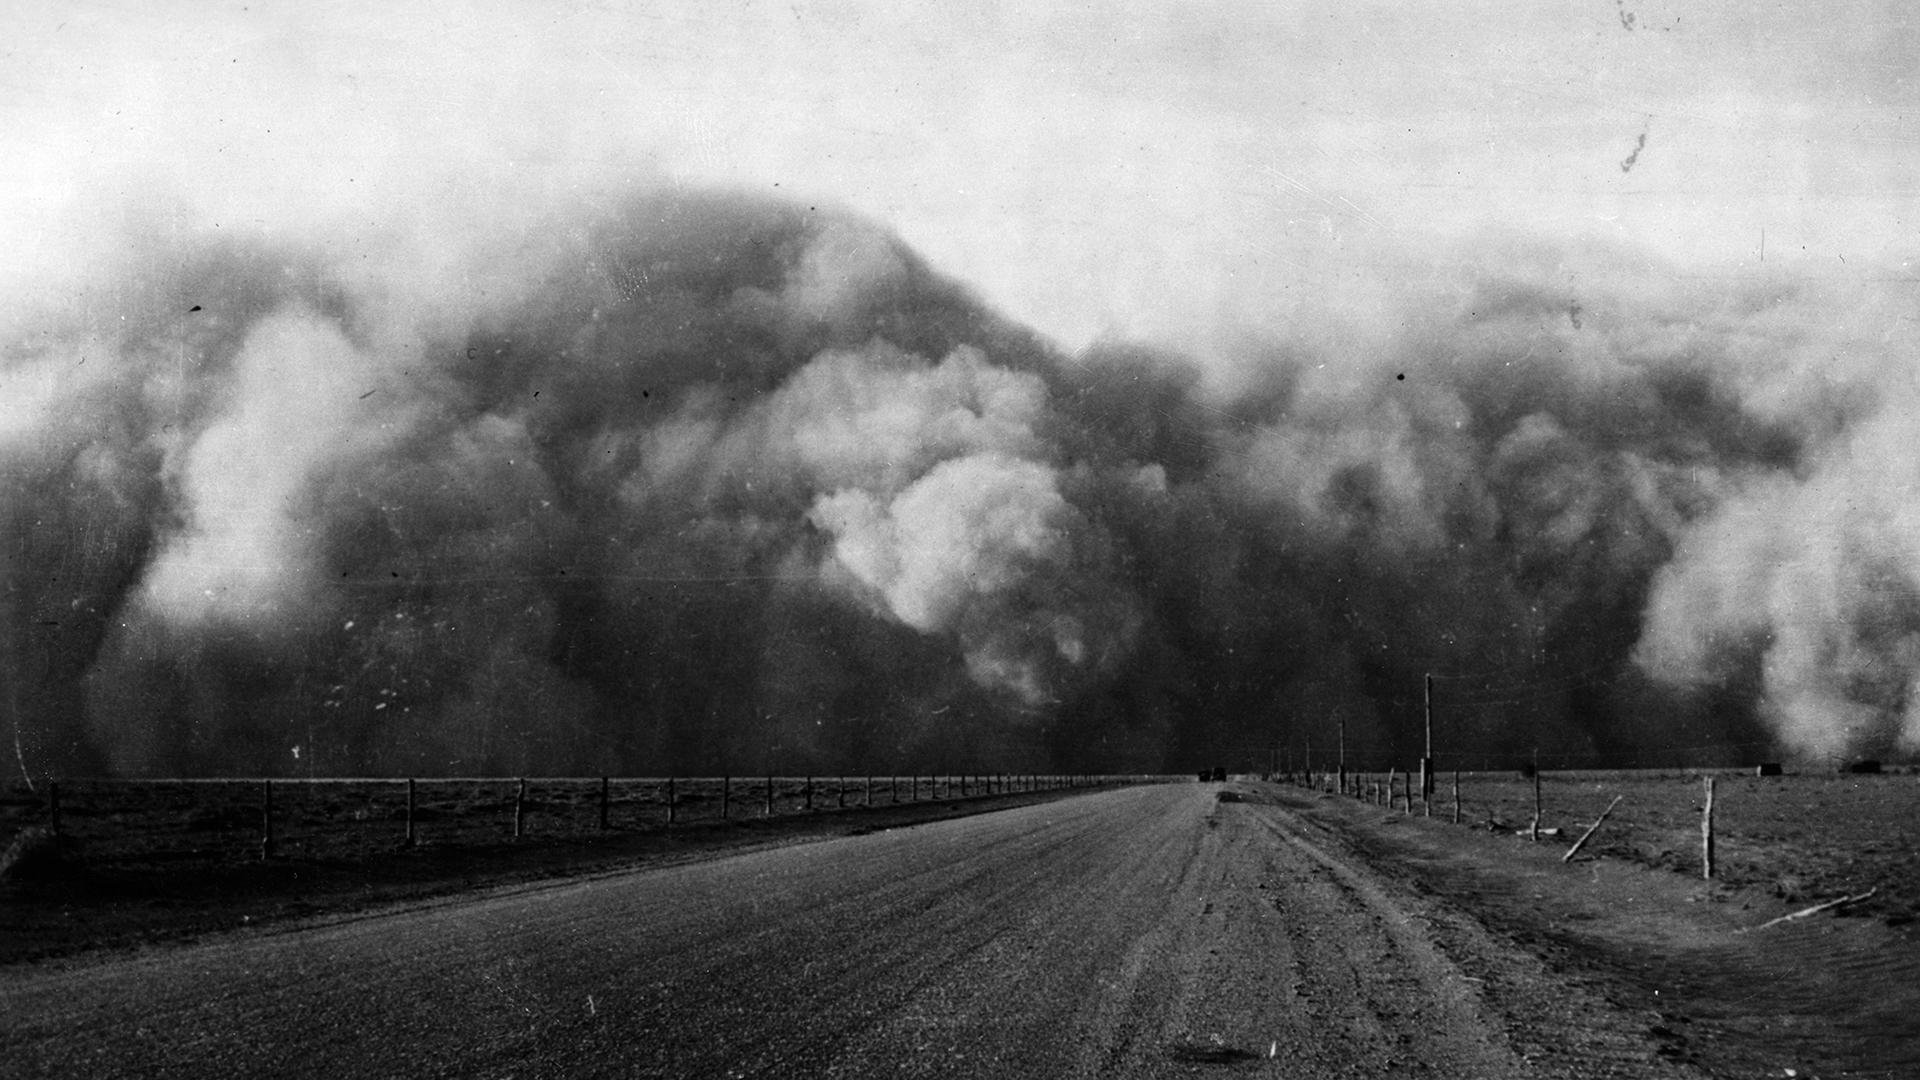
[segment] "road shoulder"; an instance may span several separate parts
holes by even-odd
[[[1766,894],[1726,891],[1679,873],[1598,857],[1562,863],[1563,847],[1391,811],[1346,798],[1268,784],[1246,784],[1246,797],[1290,816],[1305,837],[1374,868],[1407,894],[1427,899],[1436,933],[1458,962],[1486,981],[1488,998],[1540,1047],[1579,1046],[1596,1031],[1647,1041],[1662,1061],[1728,1075],[1920,1075],[1920,949],[1910,932],[1871,920],[1824,915],[1760,929],[1790,908]],[[1478,942],[1482,934],[1511,944],[1535,962],[1499,961]]]

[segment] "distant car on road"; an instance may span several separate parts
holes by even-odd
[[[1209,770],[1200,770],[1198,774],[1199,782],[1224,782],[1227,778],[1227,770],[1223,767],[1216,767]]]

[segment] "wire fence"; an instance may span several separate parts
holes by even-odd
[[[904,775],[615,778],[246,779],[174,780],[72,779],[0,795],[0,837],[36,827],[84,850],[90,863],[157,863],[260,858],[350,859],[378,849],[486,845],[527,839],[578,840],[609,833],[719,826],[801,815],[983,799],[1154,782],[1166,778],[1143,775],[966,773]]]
[[[1729,888],[1761,887],[1787,900],[1810,899],[1882,889],[1877,908],[1906,920],[1920,902],[1920,859],[1920,788],[1912,770],[1792,771],[1773,766],[1739,768],[1597,769],[1514,771],[1431,771],[1426,785],[1416,760],[1407,768],[1274,774],[1267,779],[1317,792],[1323,799],[1345,797],[1396,817],[1417,817],[1561,847],[1563,858],[1612,857],[1682,873]]]

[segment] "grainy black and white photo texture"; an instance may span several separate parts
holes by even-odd
[[[1477,764],[1653,765],[1903,758],[1920,745],[1920,397],[1916,384],[1917,34],[1904,6],[1599,1],[1583,4],[11,4],[0,18],[0,673],[7,772],[30,782],[55,776],[666,775],[674,771],[1181,770],[1333,744],[1380,762],[1419,753],[1429,673],[1439,739]]]
[[[864,1078],[1666,1080],[1920,1077],[1920,14],[1898,0],[0,0],[0,1077]]]

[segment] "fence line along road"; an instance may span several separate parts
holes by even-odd
[[[258,857],[326,857],[369,848],[482,844],[533,837],[580,838],[599,833],[735,823],[801,814],[849,812],[923,803],[952,802],[1160,782],[1171,778],[1154,775],[969,772],[928,774],[588,777],[70,779],[49,783],[39,792],[17,790],[0,795],[0,838],[37,826],[83,848],[91,860],[180,858],[249,852]]]

